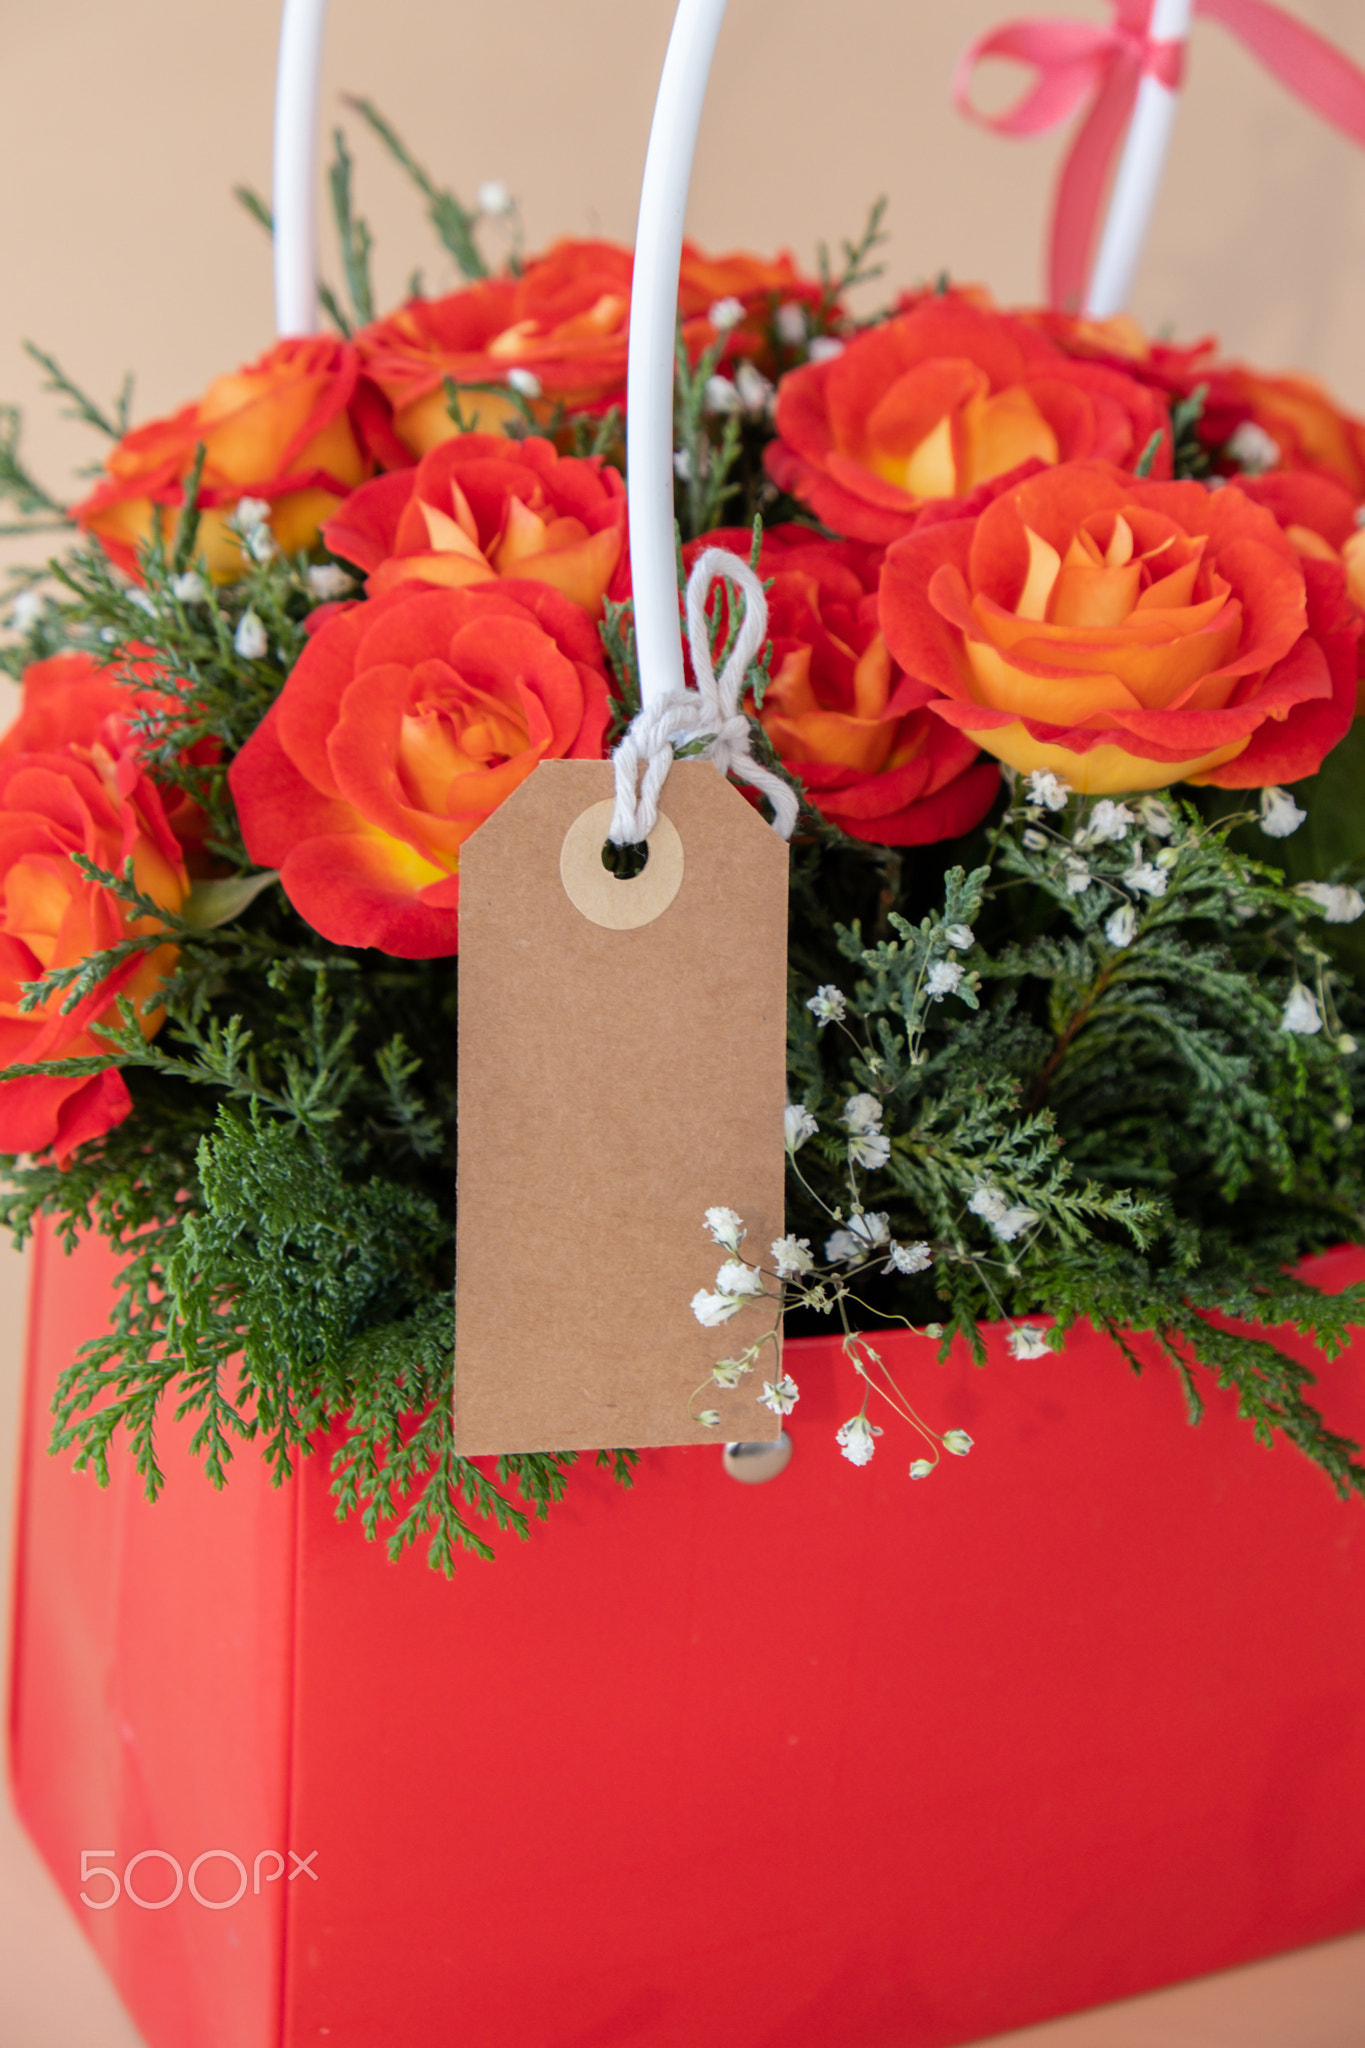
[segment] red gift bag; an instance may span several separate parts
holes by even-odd
[[[634,1494],[583,1468],[549,1523],[445,1583],[413,1555],[396,1565],[331,1515],[324,1455],[276,1494],[250,1451],[216,1495],[166,1432],[167,1490],[152,1508],[123,1460],[107,1493],[45,1453],[51,1384],[107,1313],[110,1255],[90,1242],[70,1262],[44,1237],[35,1263],[13,1706],[14,1767],[21,1813],[152,2048],[480,2048],[512,2040],[546,2048],[830,2048],[941,2048],[1361,1927],[1365,1914],[1365,1518],[1289,1448],[1261,1451],[1223,1396],[1191,1431],[1176,1378],[1157,1359],[1137,1382],[1111,1344],[1078,1331],[1060,1357],[1017,1362],[990,1332],[991,1369],[937,1364],[923,1339],[880,1340],[923,1407],[976,1437],[974,1454],[915,1486],[891,1429],[865,1471],[838,1457],[832,1431],[860,1398],[834,1342],[795,1341],[787,1361],[802,1390],[791,1467],[768,1486],[736,1487],[712,1448],[648,1453]],[[1365,1342],[1321,1372],[1330,1421],[1365,1436]],[[1312,1260],[1307,1275],[1328,1288],[1365,1274],[1365,1252]]]

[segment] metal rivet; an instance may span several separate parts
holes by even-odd
[[[775,1441],[727,1443],[723,1448],[722,1463],[729,1476],[743,1484],[757,1485],[777,1477],[789,1465],[793,1447],[791,1438],[783,1431]]]

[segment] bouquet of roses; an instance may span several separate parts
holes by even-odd
[[[970,1441],[930,1427],[887,1380],[861,1329],[876,1314],[979,1346],[978,1321],[1007,1318],[1018,1356],[1044,1357],[1081,1316],[1119,1339],[1150,1331],[1198,1407],[1201,1372],[1233,1386],[1260,1437],[1287,1434],[1347,1492],[1365,1473],[1307,1400],[1310,1375],[1263,1332],[1290,1323],[1333,1353],[1365,1303],[1318,1294],[1292,1273],[1305,1252],[1362,1235],[1357,886],[1365,840],[1357,711],[1365,580],[1365,429],[1306,378],[1267,376],[1112,322],[1006,310],[943,279],[857,321],[847,295],[873,275],[880,209],[837,264],[685,252],[679,286],[675,469],[681,577],[710,544],[746,555],[766,587],[770,635],[745,694],[756,759],[791,782],[802,807],[792,856],[788,1235],[750,1261],[728,1210],[707,1219],[725,1260],[693,1312],[719,1324],[768,1298],[796,1331],[837,1318],[862,1375],[937,1448]],[[23,530],[70,529],[66,553],[17,575],[7,661],[24,699],[0,747],[0,1135],[9,1228],[102,1229],[123,1254],[114,1320],[62,1382],[55,1441],[100,1472],[121,1429],[154,1493],[160,1404],[196,1418],[195,1446],[220,1484],[237,1441],[259,1438],[278,1476],[332,1424],[336,1499],[397,1547],[426,1532],[435,1564],[485,1545],[466,1509],[520,1529],[562,1491],[571,1455],[461,1460],[450,1443],[460,848],[542,759],[604,757],[637,708],[623,468],[630,252],[573,240],[523,259],[506,191],[487,185],[472,210],[431,182],[371,107],[360,109],[415,177],[462,284],[377,318],[343,142],[332,175],[346,296],[325,294],[336,334],[281,341],[171,417],[128,430],[43,358],[52,381],[111,442],[93,490],[67,507],[26,471],[7,415],[0,473]],[[845,1456],[864,1464],[881,1432],[867,1406],[839,1432]],[[734,623],[719,585],[708,610],[718,651]],[[797,1389],[776,1371],[761,1396],[786,1413]],[[762,1341],[716,1369],[752,1371]]]

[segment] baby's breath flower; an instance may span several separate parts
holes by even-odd
[[[774,393],[774,386],[751,362],[743,361],[738,366],[735,373],[735,384],[744,412],[754,418],[762,416],[768,409]]]
[[[969,950],[975,943],[975,936],[971,927],[964,923],[955,923],[944,928],[943,935],[946,942],[951,948],[960,951]]]
[[[1136,933],[1137,915],[1133,904],[1125,902],[1106,919],[1104,926],[1105,935],[1110,944],[1117,948],[1125,948],[1132,943]]]
[[[1077,834],[1077,843],[1090,844],[1116,843],[1126,838],[1129,828],[1137,822],[1136,814],[1125,804],[1104,797],[1096,805],[1081,832]]]
[[[1322,1028],[1322,1018],[1314,995],[1297,982],[1284,1002],[1280,1029],[1296,1035],[1316,1035]]]
[[[507,372],[508,387],[528,402],[538,400],[542,395],[542,385],[538,375],[523,366],[512,366]]]
[[[1144,829],[1152,838],[1168,839],[1173,835],[1175,821],[1167,805],[1161,799],[1147,794],[1139,800],[1137,808],[1140,821]]]
[[[887,1163],[891,1153],[891,1141],[882,1132],[857,1133],[850,1137],[847,1148],[849,1157],[853,1164],[869,1171],[877,1171]]]
[[[743,320],[745,310],[742,301],[735,297],[729,296],[714,302],[709,309],[707,317],[711,325],[722,333],[730,331]]]
[[[673,467],[675,476],[679,481],[686,482],[691,481],[692,467],[690,451],[683,446],[674,451],[673,460]]]
[[[882,1106],[878,1098],[868,1093],[859,1093],[846,1101],[840,1118],[848,1129],[855,1132],[875,1131],[880,1129],[883,1113]]]
[[[731,1390],[738,1386],[741,1380],[752,1368],[750,1363],[744,1358],[733,1358],[719,1361],[712,1371],[712,1382],[723,1389]]]
[[[209,593],[203,577],[195,569],[171,576],[170,587],[173,597],[182,604],[200,603],[206,601]]]
[[[763,1284],[761,1273],[739,1260],[729,1260],[722,1264],[716,1276],[716,1288],[724,1294],[742,1297],[763,1294]]]
[[[479,184],[476,194],[476,202],[479,212],[490,217],[502,217],[511,212],[513,203],[508,187],[501,179],[487,179]]]
[[[778,1415],[784,1416],[792,1411],[799,1397],[799,1389],[790,1376],[784,1373],[776,1382],[763,1382],[763,1391],[757,1398],[758,1403]]]
[[[794,1154],[808,1138],[818,1132],[818,1123],[812,1113],[800,1104],[787,1104],[784,1111],[784,1137],[786,1149]]]
[[[1054,812],[1064,810],[1071,792],[1071,786],[1053,772],[1045,769],[1030,771],[1028,778],[1028,801]]]
[[[1022,844],[1026,850],[1033,852],[1040,852],[1045,851],[1048,845],[1047,835],[1035,828],[1030,827],[1022,833]]]
[[[260,498],[244,496],[238,502],[229,522],[241,533],[248,533],[257,526],[269,520],[271,509],[270,502]]]
[[[787,347],[798,348],[805,342],[807,330],[806,315],[803,305],[795,302],[787,302],[778,306],[774,322],[778,338]]]
[[[306,577],[311,594],[322,601],[333,601],[345,595],[353,588],[351,575],[338,564],[330,563],[310,566],[307,570]]]
[[[735,1315],[743,1304],[740,1299],[725,1294],[709,1292],[703,1289],[697,1291],[690,1304],[696,1319],[705,1329],[718,1327]]]
[[[262,523],[255,526],[246,537],[247,550],[253,560],[258,564],[263,565],[273,560],[278,552],[277,542],[269,525]]]
[[[811,1269],[813,1262],[809,1240],[789,1235],[772,1242],[771,1251],[777,1276],[782,1279],[799,1278]]]
[[[20,592],[13,604],[10,617],[11,626],[19,633],[28,633],[42,614],[44,601],[40,593],[30,588]]]
[[[843,994],[836,986],[827,984],[818,987],[816,994],[807,1000],[806,1005],[821,1027],[831,1022],[843,1022],[846,1015],[846,1000]]]
[[[1296,892],[1315,903],[1328,922],[1337,923],[1353,922],[1365,912],[1365,900],[1360,891],[1350,885],[1319,882],[1307,882],[1297,886]]]
[[[1067,894],[1075,896],[1085,893],[1091,885],[1092,877],[1090,869],[1086,862],[1077,855],[1067,855],[1064,863]]]
[[[134,589],[128,593],[130,602],[137,608],[146,614],[156,617],[158,608],[154,599],[149,592],[139,589]]]
[[[1008,1207],[1007,1197],[996,1187],[988,1182],[977,1185],[968,1199],[968,1210],[990,1224],[1005,1213]]]
[[[1266,835],[1277,838],[1289,837],[1304,820],[1308,813],[1298,807],[1289,791],[1281,787],[1271,786],[1262,789],[1260,801],[1260,828]]]
[[[992,1220],[990,1226],[996,1238],[1006,1243],[1012,1242],[1039,1220],[1039,1214],[1026,1206],[1018,1205],[1007,1208],[1004,1214]]]
[[[933,1254],[929,1244],[921,1241],[905,1245],[894,1241],[889,1246],[889,1258],[882,1271],[887,1274],[893,1271],[908,1275],[924,1271],[932,1264]]]
[[[1283,458],[1280,446],[1264,427],[1251,420],[1245,420],[1239,424],[1225,444],[1225,452],[1243,472],[1255,475],[1275,468]]]
[[[698,1413],[697,1420],[703,1427],[714,1428],[720,1424],[721,1418],[720,1411],[713,1409],[704,1409]]]
[[[237,654],[245,660],[259,660],[265,658],[269,650],[269,642],[266,630],[258,616],[249,609],[242,615],[234,635],[234,647]]]
[[[1017,1359],[1028,1360],[1038,1359],[1048,1355],[1050,1347],[1046,1344],[1044,1331],[1030,1324],[1022,1324],[1011,1329],[1007,1341],[1009,1350]]]
[[[744,407],[740,393],[734,381],[724,375],[716,374],[709,378],[705,387],[704,408],[707,413],[716,416],[734,415],[743,411]]]
[[[820,363],[833,360],[844,352],[845,344],[842,339],[829,335],[818,335],[811,339],[807,351],[809,362]]]
[[[849,1263],[866,1257],[869,1252],[889,1242],[889,1218],[886,1213],[856,1211],[850,1216],[847,1226],[835,1230],[825,1242],[825,1259],[831,1263]]]
[[[737,1250],[746,1233],[742,1218],[731,1208],[718,1206],[706,1209],[703,1221],[705,1228],[715,1242],[732,1251]]]
[[[933,1461],[921,1458],[913,1461],[909,1468],[909,1477],[913,1480],[920,1480],[929,1477],[935,1468]]]
[[[871,1423],[864,1414],[852,1417],[838,1428],[835,1439],[844,1457],[856,1466],[864,1466],[871,1461],[875,1450],[875,1438],[883,1434],[880,1427]]]
[[[1164,897],[1168,884],[1168,874],[1164,869],[1151,863],[1138,862],[1124,874],[1122,879],[1127,886],[1156,898]]]
[[[926,981],[926,992],[931,1000],[942,1000],[944,996],[955,992],[963,979],[964,970],[958,963],[946,960],[937,960],[930,965]]]
[[[956,1456],[966,1456],[974,1446],[974,1441],[966,1431],[959,1429],[951,1429],[944,1433],[941,1439],[944,1448]]]

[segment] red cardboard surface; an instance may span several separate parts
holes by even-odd
[[[217,1914],[182,1896],[163,1912],[75,1907],[153,2048],[416,2048],[696,2048],[941,2048],[1365,1926],[1365,1517],[1290,1450],[1261,1451],[1217,1394],[1201,1430],[1187,1428],[1177,1381],[1157,1360],[1137,1382],[1107,1344],[1078,1335],[1061,1358],[936,1367],[912,1338],[886,1337],[887,1360],[930,1420],[969,1429],[978,1448],[916,1486],[893,1420],[866,1471],[840,1460],[831,1435],[859,1398],[833,1343],[796,1341],[786,1359],[802,1390],[789,1470],[766,1487],[735,1486],[712,1447],[650,1452],[633,1496],[586,1469],[547,1525],[446,1585],[413,1556],[396,1565],[332,1519],[322,1459],[307,1464],[294,1501],[269,1495],[245,1458],[224,1497],[176,1465],[163,1503],[147,1509],[123,1481],[106,1497],[38,1452],[46,1425],[30,1419],[14,1717],[20,1807],[59,1880],[74,1899],[81,1846],[196,1852],[276,1837],[316,1871]],[[103,1312],[104,1254],[87,1246],[72,1267],[45,1250],[36,1273],[35,1403]],[[1365,1342],[1322,1374],[1323,1405],[1336,1425],[1365,1436]],[[1321,1285],[1365,1275],[1365,1254],[1313,1261]]]

